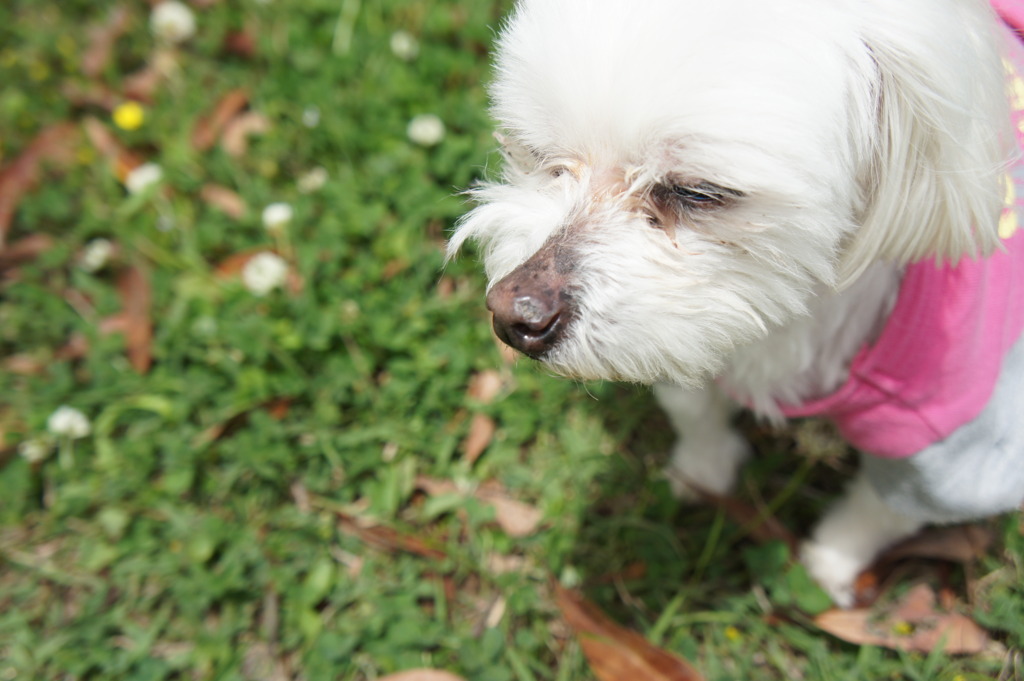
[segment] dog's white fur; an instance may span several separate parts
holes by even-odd
[[[825,395],[843,383],[852,355],[879,332],[896,298],[903,264],[923,258],[956,260],[995,249],[1003,189],[998,179],[1011,159],[1009,117],[996,21],[985,0],[521,0],[500,35],[492,97],[506,157],[503,179],[473,191],[480,204],[463,220],[450,245],[452,254],[469,238],[479,242],[492,285],[555,238],[572,248],[575,317],[567,335],[541,359],[563,375],[653,383],[680,436],[669,470],[681,494],[691,485],[723,493],[731,486],[748,447],[729,425],[730,404],[720,386],[768,419],[781,419],[776,402],[793,403]],[[863,479],[817,529],[803,557],[840,603],[849,604],[855,575],[883,546],[918,528],[923,520],[889,508]],[[664,209],[664,187],[703,185],[729,189],[718,208]]]

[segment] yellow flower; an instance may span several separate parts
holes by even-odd
[[[742,639],[742,634],[738,628],[734,626],[727,626],[724,632],[726,637],[730,641],[734,642],[738,641]]]
[[[892,629],[894,634],[901,636],[908,636],[914,633],[915,627],[911,623],[903,621],[895,623]]]
[[[145,116],[145,112],[141,105],[133,101],[129,101],[119,105],[113,110],[113,117],[114,123],[121,129],[130,131],[140,128],[143,123]]]

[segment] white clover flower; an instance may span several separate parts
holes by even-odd
[[[299,177],[297,181],[297,187],[300,193],[307,194],[313,193],[323,187],[329,178],[328,172],[322,165],[312,169]]]
[[[421,114],[414,117],[410,122],[407,128],[407,134],[410,140],[419,145],[426,147],[434,146],[442,141],[445,135],[445,127],[443,121],[437,116],[433,114]]]
[[[262,220],[264,228],[271,233],[280,231],[293,219],[293,209],[289,204],[282,202],[278,202],[267,205],[262,214]]]
[[[47,438],[38,437],[24,441],[18,445],[18,450],[19,454],[30,463],[38,463],[49,457],[53,449],[53,443]]]
[[[405,61],[411,61],[417,57],[419,53],[419,43],[415,36],[404,30],[399,30],[392,34],[390,40],[390,49],[395,56]]]
[[[195,34],[196,26],[194,14],[188,6],[176,0],[167,0],[158,4],[152,11],[150,18],[150,28],[153,34],[161,41],[172,44],[177,44],[189,39]]]
[[[163,177],[163,173],[162,169],[158,164],[152,163],[145,163],[135,168],[129,172],[124,181],[125,186],[130,194],[139,194],[149,187],[161,181]]]
[[[285,282],[288,271],[288,264],[282,257],[270,252],[262,252],[255,255],[247,261],[242,270],[241,276],[244,286],[253,294],[259,296],[265,295]]]
[[[311,129],[316,127],[320,124],[321,114],[319,108],[315,106],[308,106],[303,110],[301,119],[304,126]]]
[[[62,405],[51,414],[47,422],[47,430],[55,436],[77,439],[83,438],[89,435],[91,431],[91,426],[90,422],[83,412],[73,407]]]
[[[97,238],[89,241],[85,246],[79,260],[79,265],[84,271],[92,273],[97,272],[105,267],[108,262],[113,251],[113,245],[110,240],[102,238]]]

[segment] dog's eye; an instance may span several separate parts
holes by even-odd
[[[742,196],[741,192],[719,186],[709,182],[701,182],[690,185],[674,184],[666,188],[669,196],[674,200],[689,208],[704,210],[719,208],[725,205],[731,200]]]

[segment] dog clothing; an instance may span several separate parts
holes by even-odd
[[[963,258],[956,264],[939,264],[930,260],[910,264],[905,270],[895,306],[875,344],[862,348],[852,361],[849,380],[829,396],[797,405],[779,405],[787,417],[824,416],[835,422],[846,440],[862,451],[884,458],[906,458],[946,439],[963,426],[978,418],[992,398],[1006,358],[1024,331],[1024,232],[1018,225],[1024,204],[1024,161],[1018,160],[1005,177],[1005,204],[998,229],[1004,249],[984,258]],[[1024,50],[1015,36],[1007,37],[1012,46],[1006,62],[1018,145],[1024,148]],[[1018,4],[1003,2],[1010,10],[1000,12],[1006,22],[1017,31],[1024,27],[1024,9]]]

